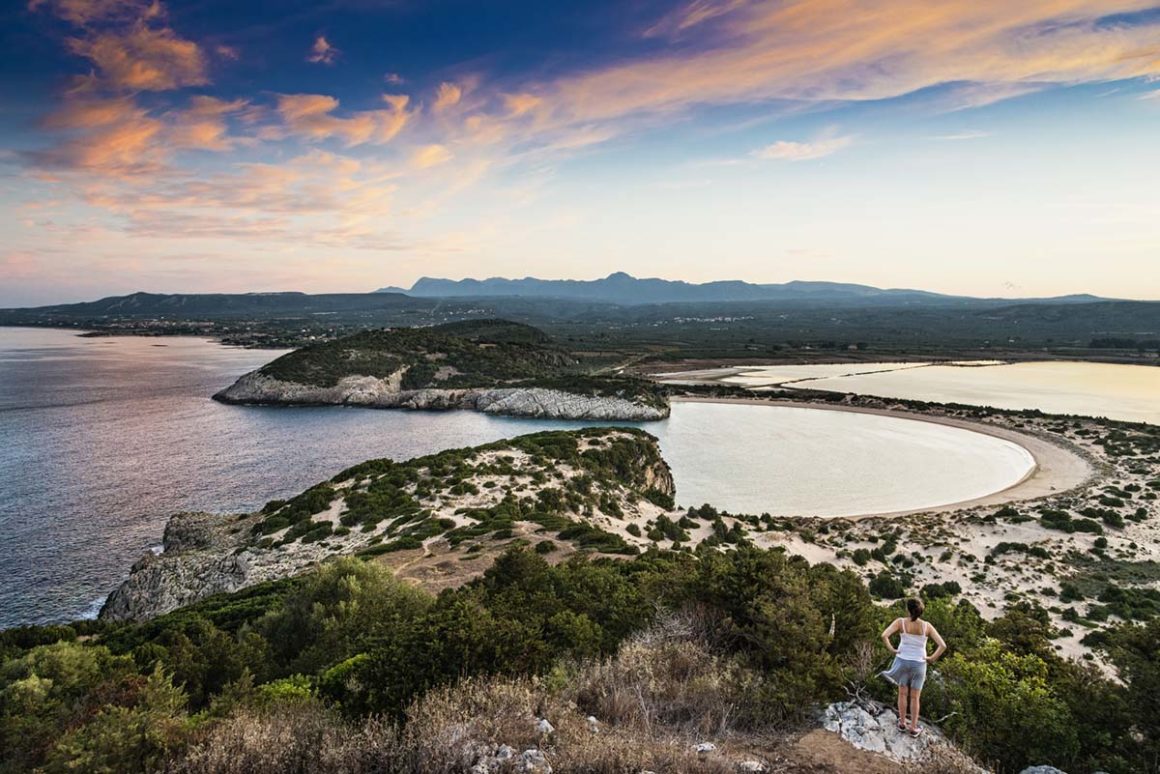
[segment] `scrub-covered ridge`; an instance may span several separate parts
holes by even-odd
[[[250,404],[334,404],[386,408],[438,409],[467,408],[495,414],[575,419],[652,420],[669,415],[663,388],[643,380],[589,374],[579,359],[553,343],[538,328],[501,320],[480,320],[429,327],[370,330],[296,350],[240,378],[236,383],[214,396],[223,402]]]
[[[381,459],[356,465],[286,501],[271,501],[260,512],[231,517],[206,514],[180,514],[169,520],[160,557],[149,554],[134,566],[131,576],[107,601],[100,616],[111,620],[150,617],[216,594],[302,573],[333,555],[400,558],[410,565],[432,556],[485,560],[494,542],[507,542],[517,536],[547,553],[557,550],[556,544],[610,554],[634,555],[647,543],[646,526],[672,508],[673,480],[653,437],[637,429],[593,429],[533,434],[469,449],[452,450],[403,462]],[[447,572],[460,582],[471,573]]]

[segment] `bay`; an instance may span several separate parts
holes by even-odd
[[[0,328],[0,627],[91,617],[139,556],[159,544],[167,516],[183,510],[242,512],[296,493],[357,462],[376,457],[400,459],[550,429],[582,427],[591,423],[493,417],[472,412],[406,412],[333,407],[288,408],[228,406],[209,399],[214,392],[281,353],[224,347],[211,341],[177,337],[86,338],[68,330]],[[1029,454],[1016,444],[976,433],[912,420],[795,408],[679,403],[668,420],[640,425],[657,437],[674,473],[679,504],[709,503],[733,512],[829,516],[900,511],[963,501],[1002,489],[1023,478],[1033,463]]]

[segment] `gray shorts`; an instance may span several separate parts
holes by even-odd
[[[925,682],[927,663],[923,661],[906,660],[895,657],[890,668],[880,674],[895,685],[902,687],[908,687],[913,690],[921,690]]]

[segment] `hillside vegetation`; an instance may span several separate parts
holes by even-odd
[[[346,377],[365,376],[380,379],[399,378],[398,390],[440,389],[444,390],[501,387],[542,387],[580,395],[621,397],[651,406],[665,406],[664,389],[649,381],[627,378],[590,375],[587,366],[567,351],[553,344],[547,335],[533,326],[502,320],[481,320],[450,323],[431,327],[370,330],[296,350],[267,364],[258,373],[286,382],[321,387],[333,387]]]
[[[672,507],[673,481],[653,436],[632,428],[590,428],[571,432],[541,432],[467,449],[454,449],[401,462],[381,458],[356,465],[290,499],[271,501],[260,512],[233,517],[198,514],[175,515],[166,528],[163,555],[146,557],[105,604],[101,617],[121,619],[149,617],[208,596],[307,571],[329,557],[355,554],[415,564],[435,555],[452,566],[438,571],[440,577],[461,582],[494,560],[493,543],[517,539],[544,552],[580,549],[620,555],[636,555],[648,541],[639,525],[670,524],[665,510]]]
[[[496,320],[448,324],[426,328],[402,328],[365,331],[339,339],[303,348],[276,359],[260,371],[281,380],[321,386],[333,386],[343,377],[357,375],[386,378],[404,368],[403,387],[409,389],[489,386],[580,371],[578,362],[566,352],[550,345],[546,335],[531,326]]]
[[[639,430],[594,428],[573,432],[548,432],[399,463],[380,459],[354,466],[299,496],[238,519],[217,519],[243,550],[209,555],[207,568],[236,561],[261,568],[260,553],[304,560],[273,580],[205,599],[141,623],[111,620],[15,629],[0,633],[0,771],[328,772],[516,771],[505,745],[560,772],[736,771],[740,762],[762,761],[779,771],[816,771],[780,742],[796,728],[813,726],[819,706],[854,696],[891,702],[890,688],[874,674],[890,660],[876,633],[901,611],[902,584],[868,583],[856,572],[753,545],[775,519],[725,519],[709,505],[671,516],[673,486],[653,439]],[[951,645],[923,691],[923,709],[961,749],[1001,773],[1047,763],[1069,771],[1146,772],[1160,764],[1160,616],[1111,624],[1090,641],[1108,670],[1060,655],[1052,613],[1033,599],[1013,599],[989,622],[953,583],[923,586],[928,616]],[[486,551],[491,557],[467,582],[412,585],[402,569],[425,558],[436,543],[447,547],[430,569],[439,578],[452,577]],[[167,528],[166,538],[202,551],[204,534]],[[694,752],[706,740],[719,748],[709,755]]]
[[[1005,357],[1075,357],[1154,362],[1160,335],[1160,302],[1103,301],[1082,297],[1038,301],[955,298],[903,291],[898,295],[852,286],[837,286],[842,295],[812,293],[815,283],[797,283],[793,294],[773,299],[695,300],[650,302],[646,289],[631,288],[629,305],[582,298],[537,297],[533,295],[437,298],[419,298],[393,293],[321,295],[297,294],[170,295],[136,294],[86,303],[24,309],[0,309],[0,325],[43,325],[93,330],[108,334],[211,336],[245,346],[292,347],[389,326],[428,326],[455,320],[489,317],[522,321],[546,330],[571,351],[616,362],[647,355],[669,359],[692,358],[833,358],[854,347],[865,356],[888,359],[902,355],[959,357],[968,353]]]
[[[554,567],[534,552],[513,548],[476,582],[435,596],[400,582],[380,566],[351,558],[329,563],[313,574],[218,597],[143,624],[88,623],[12,630],[0,634],[0,771],[403,772],[470,770],[505,745],[536,749],[556,772],[729,771],[727,754],[774,760],[777,734],[808,719],[817,705],[867,690],[888,693],[871,674],[889,658],[874,635],[899,609],[879,609],[856,574],[743,546],[727,554],[710,548],[691,553],[652,550],[632,560],[590,560],[580,556]],[[1053,654],[1041,615],[1020,605],[988,625],[968,602],[932,599],[927,613],[953,646],[924,693],[924,707],[964,749],[1001,771],[1017,771],[1028,763],[1049,763],[1074,771],[1154,771],[1160,740],[1155,688],[1160,677],[1160,622],[1118,627],[1105,644],[1120,682]],[[693,743],[713,738],[722,750],[709,758],[693,754]]]

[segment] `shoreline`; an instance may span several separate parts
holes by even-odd
[[[1024,502],[1062,494],[1092,484],[1100,475],[1092,464],[1081,455],[1058,444],[1033,435],[1008,428],[967,420],[908,411],[780,399],[672,396],[671,403],[701,403],[783,407],[867,414],[914,421],[920,421],[980,433],[1016,444],[1031,456],[1034,466],[1018,481],[1000,490],[974,498],[945,504],[886,512],[867,513],[849,516],[813,516],[800,518],[862,520],[874,518],[891,518],[911,515],[948,513],[1015,502]]]

